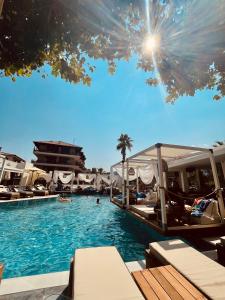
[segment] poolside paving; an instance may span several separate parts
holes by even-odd
[[[67,300],[71,298],[68,298],[69,290],[65,288],[68,286],[69,280],[69,271],[63,271],[65,272],[60,272],[28,276],[11,278],[7,279],[3,279],[0,286],[0,300],[30,300],[43,299],[54,300],[58,299],[63,300]]]
[[[48,300],[68,300],[72,299],[68,296],[67,286],[63,286],[51,287],[49,288],[33,290],[24,292],[17,293],[5,295],[0,296],[0,300]]]

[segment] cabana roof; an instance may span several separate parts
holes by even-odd
[[[202,153],[203,152],[209,152],[210,149],[197,147],[187,146],[176,145],[160,143],[157,143],[144,150],[141,151],[127,158],[127,161],[129,161],[129,167],[139,167],[144,166],[148,164],[152,161],[157,160],[157,148],[161,147],[161,158],[167,161],[171,161],[187,157],[198,155]],[[112,168],[120,167],[122,163],[118,162],[118,163],[113,165]]]

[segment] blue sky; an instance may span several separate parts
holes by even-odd
[[[121,133],[126,133],[134,140],[132,154],[157,142],[161,142],[188,145],[209,146],[216,140],[225,140],[225,102],[223,98],[219,103],[212,100],[213,93],[209,91],[198,92],[195,97],[182,97],[173,105],[165,103],[159,87],[150,87],[145,84],[146,74],[142,71],[136,69],[135,58],[128,62],[119,62],[116,73],[113,77],[107,73],[107,64],[102,61],[95,62],[97,69],[93,76],[93,81],[91,87],[87,87],[80,84],[76,85],[68,83],[61,79],[49,75],[47,79],[42,79],[38,73],[34,73],[31,78],[18,78],[14,84],[9,78],[0,78],[1,107],[1,117],[0,144],[5,152],[13,152],[29,160],[33,158],[33,140],[61,140],[82,146],[87,159],[86,167],[102,167],[108,171],[110,165],[120,160],[120,154],[116,149],[117,139]]]

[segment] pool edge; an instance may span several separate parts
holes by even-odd
[[[69,271],[61,271],[63,272],[59,272],[49,273],[37,275],[18,277],[3,279],[0,285],[0,296],[19,293],[24,292],[35,290],[48,288],[53,287],[66,285],[67,287],[69,280]]]

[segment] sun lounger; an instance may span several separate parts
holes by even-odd
[[[20,198],[20,193],[16,192],[10,191],[8,187],[2,186],[0,188],[0,199],[7,200],[16,199]]]
[[[74,273],[73,295],[72,299],[77,300],[128,300],[144,300],[144,298],[136,285],[117,250],[115,247],[98,247],[96,248],[77,249],[75,254]]]
[[[49,191],[43,186],[41,185],[37,185],[35,186],[36,190],[35,193],[40,192],[38,193],[42,193],[43,196],[45,196],[49,195]]]
[[[28,190],[32,192],[34,192],[32,193],[36,196],[45,196],[49,195],[49,192],[48,191],[43,189],[42,191],[42,189],[40,190],[34,187],[27,187]]]
[[[168,241],[155,242],[150,244],[150,254],[159,260],[163,265],[170,264],[176,269],[194,285],[208,297],[214,300],[225,300],[225,268],[216,262],[207,257],[203,254],[192,247],[188,245],[184,242],[180,240],[166,240]]]
[[[19,191],[21,198],[30,198],[34,196],[34,193],[30,191],[26,191],[22,190],[19,189]]]
[[[220,237],[220,240],[221,244],[225,247],[225,236],[221,236],[223,237]]]
[[[113,196],[112,200],[115,204],[122,208],[124,205],[123,204],[122,197],[116,197],[118,196],[114,197]]]
[[[151,217],[156,215],[154,211],[154,206],[141,205],[139,204],[137,205],[132,205],[130,206],[131,210],[143,217],[147,219],[150,219]]]
[[[225,236],[224,236],[220,237],[220,238],[218,243],[216,243],[217,257],[218,262],[224,266],[225,268]]]
[[[152,193],[148,193],[147,192],[146,197],[142,198],[137,198],[137,204],[150,205],[154,206],[155,205],[156,205],[158,197],[157,196],[157,192],[150,192]]]
[[[29,198],[34,196],[33,192],[29,191],[26,191],[19,187],[13,187],[13,191],[18,193],[20,194],[20,198]]]

